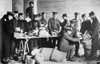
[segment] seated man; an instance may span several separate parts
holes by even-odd
[[[59,44],[59,50],[65,52],[67,52],[69,57],[68,56],[68,60],[72,60],[73,55],[74,57],[75,51],[75,45],[70,45],[71,42],[78,42],[79,40],[79,38],[74,38],[71,36],[71,32],[73,32],[69,29],[71,28],[69,26],[68,28],[64,30],[62,36],[61,40]]]

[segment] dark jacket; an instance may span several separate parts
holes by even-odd
[[[94,34],[95,30],[95,29],[99,23],[98,19],[96,18],[98,17],[95,17],[91,20],[93,20],[91,27],[92,34]]]
[[[50,32],[55,30],[59,31],[60,29],[60,21],[58,19],[50,18],[48,22],[48,28]]]
[[[62,31],[67,24],[68,24],[68,20],[66,19],[65,18],[62,24],[61,22],[62,29]]]
[[[91,21],[89,20],[85,20],[87,21],[83,21],[82,24],[80,32],[83,34],[85,33],[85,31],[90,29],[91,25]]]
[[[22,30],[23,29],[24,32],[28,31],[27,30],[27,21],[23,20],[18,20],[19,24],[19,26]]]
[[[47,24],[47,20],[43,18],[40,20],[40,23],[46,25]]]
[[[28,7],[26,10],[26,16],[29,16],[32,20],[34,15],[34,11],[33,7]]]

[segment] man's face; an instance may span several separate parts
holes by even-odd
[[[75,18],[79,18],[81,16],[79,15],[75,15]]]
[[[34,4],[31,3],[30,6],[33,7],[34,7]]]
[[[75,27],[75,24],[73,23],[71,23],[71,27]]]
[[[67,17],[63,17],[63,19],[67,19]]]
[[[10,14],[8,17],[9,20],[12,20],[13,18]]]
[[[57,14],[52,16],[55,18],[56,19],[57,18]]]
[[[90,18],[93,19],[94,17],[94,15],[91,15]]]
[[[46,18],[46,14],[44,14],[43,17]]]
[[[15,19],[18,19],[18,13],[15,13],[14,16]]]
[[[17,18],[20,20],[24,19],[23,18],[23,15],[21,15]]]
[[[85,17],[82,17],[83,20],[87,20],[87,16],[83,16]]]

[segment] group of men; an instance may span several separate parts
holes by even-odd
[[[18,27],[22,30],[20,31],[24,33],[26,32],[30,34],[31,33],[35,30],[37,30],[41,27],[45,27],[47,31],[48,31],[50,35],[54,35],[54,33],[60,36],[57,38],[53,38],[49,39],[49,42],[53,43],[53,47],[58,46],[58,49],[63,52],[68,52],[69,57],[68,57],[70,61],[73,57],[74,56],[78,56],[79,44],[80,39],[77,35],[77,32],[81,32],[83,34],[87,31],[89,31],[91,34],[91,36],[94,35],[95,29],[99,23],[99,22],[93,11],[89,13],[89,15],[91,19],[91,20],[88,19],[86,15],[87,14],[82,14],[82,18],[80,18],[80,13],[76,12],[74,13],[75,17],[74,19],[70,20],[67,19],[67,14],[62,14],[62,17],[64,21],[61,23],[59,19],[57,18],[58,12],[52,12],[52,18],[49,19],[47,23],[46,17],[45,19],[46,14],[43,12],[39,14],[35,14],[34,16],[33,7],[34,3],[32,2],[29,3],[30,7],[29,6],[26,10],[26,17],[24,21],[23,17],[23,13],[18,13],[18,11],[10,12],[6,12],[8,13],[4,15],[2,19],[3,22],[2,27],[2,33],[3,33],[2,37],[3,47],[4,45],[3,49],[6,51],[3,51],[3,55],[4,54],[2,58],[6,58],[6,59],[10,58],[14,55],[14,51],[17,46],[19,45],[19,41],[14,38],[14,32],[18,30],[16,28]],[[36,43],[40,40],[34,39],[33,41],[33,39],[28,42],[32,42],[29,44],[30,53],[32,51],[34,47],[41,47],[40,44]],[[57,45],[56,43],[56,41],[58,41]],[[34,40],[35,43],[33,43]],[[92,24],[91,22],[92,19]]]

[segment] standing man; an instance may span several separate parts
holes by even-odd
[[[23,19],[23,13],[19,13],[18,18],[19,25],[21,30],[23,31],[21,32],[26,32],[27,30],[27,21]]]
[[[33,19],[34,13],[34,2],[30,1],[32,2],[29,2],[29,6],[26,10],[26,16],[29,16],[29,18]]]
[[[67,14],[63,14],[62,17],[64,21],[63,22],[62,24],[61,22],[62,30],[69,25],[68,19],[67,18]]]
[[[72,20],[75,21],[75,28],[78,30],[76,31],[80,31],[81,27],[81,25],[82,21],[80,17],[80,13],[79,12],[75,12],[74,14],[75,18]]]
[[[89,30],[91,26],[91,21],[87,18],[86,14],[82,14],[82,20],[83,20],[80,32],[83,34],[86,32],[84,31],[89,31]]]
[[[46,15],[43,11],[41,14],[42,18],[40,19],[40,23],[42,27],[47,27],[47,20],[45,19]]]
[[[16,27],[20,27],[18,25],[18,11],[13,11],[14,15],[14,18],[12,22],[14,29],[16,29]]]
[[[49,19],[48,24],[49,33],[52,35],[56,35],[54,34],[58,35],[60,33],[61,29],[60,22],[57,18],[57,12],[51,12],[53,13],[53,17]],[[56,44],[56,42],[57,38],[56,40],[54,37],[53,42],[54,48]]]
[[[89,14],[90,18],[92,19],[92,23],[91,27],[92,35],[94,34],[95,30],[95,29],[97,26],[99,22],[94,12],[92,10]]]
[[[3,56],[2,54],[3,58],[2,56],[3,61],[5,61],[6,62],[7,60],[8,62],[11,56],[10,52],[11,50],[10,51],[11,39],[12,33],[10,29],[10,22],[12,21],[13,17],[13,13],[11,12],[7,12],[6,16],[5,14],[4,17],[1,19],[3,20],[2,25],[2,35],[3,49]]]
[[[94,12],[92,10],[89,14],[89,15],[92,20],[93,21],[91,26],[92,38],[92,50],[90,56],[86,59],[88,60],[92,60],[96,58],[97,49],[98,50],[100,50],[100,41],[99,34],[100,36],[99,31],[100,27],[99,29],[100,25],[100,24]]]

